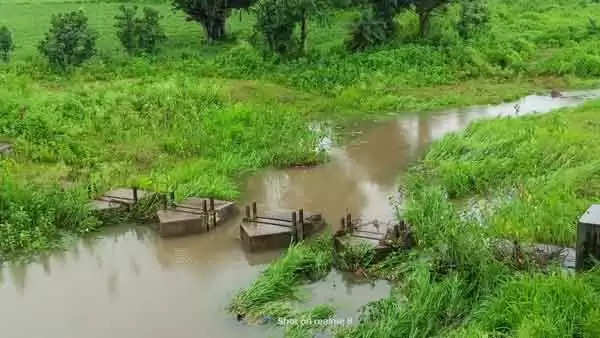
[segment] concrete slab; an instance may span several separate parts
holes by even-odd
[[[380,222],[376,220],[369,220],[355,219],[351,221],[352,231],[347,227],[335,235],[335,248],[336,252],[340,253],[353,247],[363,245],[367,245],[373,248],[375,252],[375,261],[379,261],[384,258],[396,248],[402,248],[407,249],[413,246],[411,229],[402,222]],[[397,233],[393,232],[396,227]]]
[[[118,188],[107,192],[97,200],[116,203],[120,203],[131,206],[137,202],[134,199],[134,190],[131,188]],[[137,194],[138,200],[142,199],[151,193],[144,190],[138,189]]]
[[[208,208],[210,200],[196,197],[193,197],[176,204],[175,207],[165,210],[161,210],[157,211],[157,216],[159,220],[158,231],[162,237],[182,236],[192,234],[207,232],[213,227],[224,221],[235,213],[235,203],[228,201],[214,200],[215,218],[215,225],[211,224],[208,215],[203,213],[203,202],[205,199]]]
[[[223,220],[231,216],[235,213],[235,203],[230,201],[218,200],[214,200],[214,207],[217,214],[218,221]],[[191,197],[177,204],[176,210],[182,211],[184,212],[188,211],[195,212],[202,209],[203,204],[203,200],[207,200],[207,204],[209,199],[196,197]]]
[[[600,227],[600,205],[596,204],[597,205],[592,205],[581,217],[579,221],[580,224],[588,225],[592,226],[596,226]]]
[[[287,248],[295,237],[296,229],[291,227],[293,210],[270,210],[258,215],[257,219],[250,221],[243,221],[240,227],[240,236],[244,249],[251,251],[257,251]],[[317,213],[304,211],[304,236],[307,237],[321,230],[325,224],[321,215]]]

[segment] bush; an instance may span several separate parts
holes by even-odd
[[[82,10],[66,13],[61,13],[52,17],[50,30],[46,33],[45,37],[38,46],[40,53],[47,57],[51,66],[64,70],[71,66],[78,66],[93,56],[96,52],[95,46],[97,38],[97,33],[88,27],[88,20]]]
[[[385,22],[377,18],[370,12],[364,12],[360,18],[354,25],[351,32],[350,38],[346,43],[347,48],[354,51],[364,50],[371,46],[382,44],[392,35],[395,30],[385,26]]]
[[[487,25],[489,21],[489,10],[487,0],[463,0],[462,7],[458,24],[458,31],[460,36],[465,39],[472,37],[476,33],[484,29]]]
[[[144,15],[142,18],[137,18],[137,6],[128,8],[124,6],[120,6],[120,14],[114,17],[117,21],[115,25],[117,29],[117,36],[126,50],[131,55],[137,55],[141,53],[154,54],[158,51],[157,45],[167,38],[159,22],[162,17],[156,10],[146,7],[143,9]]]
[[[3,26],[4,27],[0,27],[0,60],[7,62],[8,61],[10,57],[10,53],[14,50],[14,43],[13,45],[12,35],[10,31],[7,27]]]
[[[20,256],[27,256],[39,251],[60,247],[61,240],[67,234],[81,234],[93,231],[99,226],[98,220],[92,216],[87,206],[87,197],[84,191],[80,189],[61,191],[59,187],[38,188],[28,183],[17,182],[14,178],[4,173],[0,173],[0,261]]]

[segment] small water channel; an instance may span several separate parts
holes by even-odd
[[[239,240],[239,217],[207,234],[164,240],[148,228],[141,226],[119,226],[109,228],[94,237],[80,240],[66,252],[55,253],[27,265],[7,264],[0,268],[0,331],[3,337],[151,338],[174,337],[257,337],[280,336],[280,330],[262,326],[248,326],[235,320],[226,310],[226,306],[236,291],[249,285],[280,252],[250,254],[242,250]],[[312,168],[294,168],[283,170],[265,170],[249,178],[240,205],[253,200],[272,208],[300,208],[322,212],[327,221],[334,223],[348,210],[354,215],[385,220],[394,216],[388,199],[397,191],[399,175],[422,154],[431,142],[449,132],[461,130],[474,120],[487,117],[545,112],[557,108],[573,106],[600,95],[600,90],[570,92],[559,98],[533,95],[511,103],[452,110],[429,114],[403,114],[393,119],[356,125],[351,143],[331,149],[331,162]],[[390,287],[386,282],[356,283],[350,276],[334,271],[324,280],[305,287],[306,306],[327,303],[338,307],[338,318],[356,318],[360,305],[389,295]]]

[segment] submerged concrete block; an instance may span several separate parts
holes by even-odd
[[[135,205],[139,200],[149,195],[149,192],[143,190],[130,188],[118,188],[105,193],[105,194],[94,200],[90,201],[89,206],[94,214],[101,218],[111,218],[126,213],[131,210],[131,207]]]
[[[150,194],[150,192],[144,190],[132,188],[118,188],[107,192],[97,200],[115,203],[120,203],[125,205],[132,206],[136,204],[137,202]]]
[[[159,210],[157,214],[159,221],[158,230],[160,235],[164,237],[179,236],[190,234],[205,232],[209,230],[207,227],[206,217],[196,214],[174,210]]]
[[[293,227],[292,210],[277,210],[267,212],[249,220],[244,220],[240,226],[240,238],[245,249],[251,251],[255,251],[287,248],[295,238],[297,229]],[[326,225],[320,214],[309,212],[303,212],[304,229],[303,234],[304,238],[313,235],[322,229]]]
[[[214,214],[213,220],[213,212],[209,208],[209,200],[196,197],[192,197],[174,205],[174,207],[164,210],[157,211],[157,216],[159,220],[158,231],[161,236],[165,237],[182,236],[192,234],[207,232],[230,217],[235,213],[235,204],[229,201],[213,200]],[[206,213],[204,210],[206,205]]]

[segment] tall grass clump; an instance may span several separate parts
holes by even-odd
[[[242,317],[252,320],[277,313],[279,317],[288,317],[290,309],[286,302],[297,299],[296,291],[299,284],[306,281],[313,281],[324,277],[329,271],[333,263],[332,252],[333,248],[331,238],[327,235],[323,235],[315,239],[291,246],[282,257],[270,265],[250,287],[239,292],[231,302],[230,311]]]
[[[576,219],[599,196],[593,187],[598,187],[598,161],[593,155],[600,147],[600,142],[593,136],[597,131],[597,101],[580,108],[561,111],[540,116],[531,116],[519,118],[505,118],[475,123],[464,132],[450,135],[433,145],[423,162],[423,175],[440,185],[447,192],[449,198],[462,198],[480,194],[493,194],[500,197],[484,224],[498,235],[526,240],[570,244],[574,242]]]
[[[598,329],[600,309],[596,301],[599,296],[597,286],[591,280],[597,278],[598,272],[592,271],[576,276],[554,271],[549,274],[532,273],[515,276],[503,284],[478,305],[473,312],[473,317],[465,327],[453,332],[453,336],[459,337],[472,336],[486,336],[547,337],[595,337],[600,333]]]
[[[94,231],[99,226],[99,222],[91,215],[87,207],[87,196],[83,190],[69,190],[63,191],[57,187],[51,187],[43,188],[18,181],[4,172],[0,178],[0,261],[17,257],[24,257],[41,251],[60,247],[62,240],[68,235],[77,235]]]

